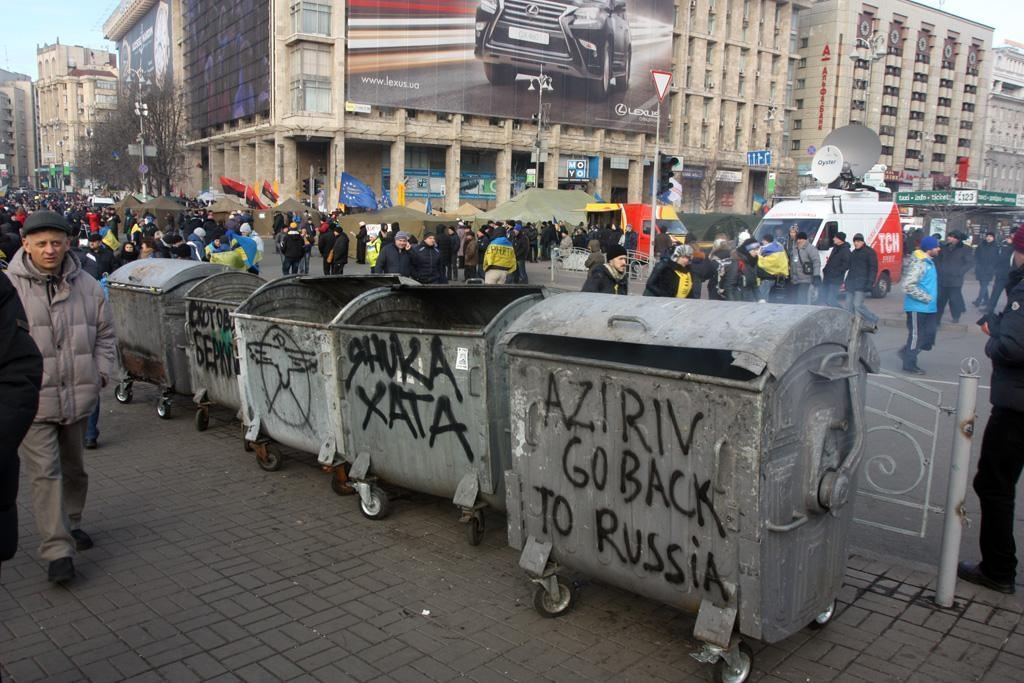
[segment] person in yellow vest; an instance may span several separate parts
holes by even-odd
[[[700,298],[700,278],[692,267],[693,247],[689,245],[684,244],[676,246],[669,257],[659,260],[647,281],[643,295],[648,296],[678,298]]]
[[[368,232],[365,244],[365,262],[373,269],[376,265],[382,245],[382,242],[379,230],[375,232]]]

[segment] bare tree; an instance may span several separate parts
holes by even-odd
[[[137,145],[143,139],[147,147],[155,147],[155,155],[147,155],[145,161],[148,170],[146,177],[148,193],[159,195],[170,194],[173,188],[185,175],[187,122],[184,98],[178,90],[169,85],[144,90],[141,99],[134,90],[123,91],[117,108],[106,121],[98,122],[92,131],[92,135],[82,141],[81,147],[85,152],[80,164],[86,176],[98,184],[113,189],[142,189],[142,176],[139,172],[140,156],[129,153],[129,145]],[[140,118],[136,112],[136,102],[144,103],[147,115]]]
[[[704,175],[699,190],[699,203],[701,212],[706,213],[714,212],[716,208],[717,192],[718,157],[716,153],[706,166]]]

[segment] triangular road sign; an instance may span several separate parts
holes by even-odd
[[[651,74],[656,88],[659,100],[662,101],[667,93],[672,79],[672,74],[670,71],[658,70],[651,70]]]

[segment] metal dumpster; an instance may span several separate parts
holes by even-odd
[[[244,420],[248,427],[245,438],[255,446],[259,466],[272,472],[282,467],[283,459],[274,442],[317,455],[324,468],[334,469],[338,453],[344,448],[339,397],[335,381],[338,352],[335,332],[328,327],[333,318],[358,296],[376,288],[411,282],[397,276],[360,276],[288,277],[269,282],[255,291],[232,314],[240,364],[239,383]],[[339,478],[332,485],[338,493],[352,493],[341,488],[343,470],[338,470]]]
[[[719,679],[743,681],[750,670],[750,651],[732,632],[769,642],[781,640],[813,622],[821,626],[831,618],[845,568],[854,483],[864,436],[863,407],[866,373],[878,368],[878,356],[856,317],[835,308],[563,294],[536,305],[516,320],[501,343],[509,365],[513,467],[506,475],[509,543],[521,551],[520,565],[538,585],[534,605],[544,616],[557,616],[571,609],[574,589],[556,573],[562,566],[697,614],[695,636],[706,644],[697,659],[716,663]]]
[[[545,297],[543,288],[534,286],[492,287],[445,285],[418,287],[398,287],[366,293],[340,314],[330,327],[339,333],[340,360],[337,381],[342,385],[343,411],[352,443],[346,454],[351,463],[349,478],[359,493],[363,515],[376,519],[388,515],[388,495],[372,483],[376,477],[407,489],[448,498],[461,508],[471,544],[479,544],[483,530],[483,508],[488,505],[504,511],[503,473],[509,463],[507,387],[493,346],[513,320]]]
[[[227,270],[225,266],[199,262],[173,259],[147,259],[130,262],[108,275],[109,299],[117,331],[119,357],[123,371],[122,378],[114,394],[119,402],[128,403],[133,399],[132,382],[139,381],[157,385],[162,392],[156,407],[160,418],[170,418],[172,393],[188,395],[192,393],[185,337],[185,294],[196,281]]]
[[[241,404],[238,382],[239,362],[235,346],[233,326],[230,314],[247,298],[266,281],[255,274],[234,270],[208,276],[186,292],[186,340],[191,380],[194,393],[193,400],[197,406],[195,424],[198,431],[205,431],[209,423],[209,405],[213,403],[239,411]]]

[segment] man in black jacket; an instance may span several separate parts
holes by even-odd
[[[994,277],[999,256],[999,245],[996,241],[996,234],[992,231],[987,231],[982,242],[977,248],[975,254],[975,273],[979,283],[979,293],[973,302],[974,306],[983,309],[987,308],[989,297],[988,287]]]
[[[513,275],[516,283],[521,284],[528,284],[528,278],[526,270],[526,263],[530,260],[531,250],[530,241],[527,233],[522,224],[517,223],[515,227],[511,238],[516,256],[517,264],[516,270]]]
[[[30,334],[27,319],[18,294],[6,276],[0,271],[0,562],[10,560],[16,552],[18,537],[17,499],[20,464],[18,449],[36,414],[43,369],[42,358]]]
[[[432,233],[425,233],[422,242],[410,250],[411,271],[412,277],[422,284],[441,284],[445,282],[444,265],[446,257],[442,253],[437,244],[437,236]]]
[[[409,236],[408,232],[400,231],[395,234],[393,241],[384,245],[381,251],[376,264],[373,269],[373,273],[386,274],[395,274],[408,277],[412,274]]]
[[[834,246],[822,271],[822,292],[817,303],[834,307],[840,307],[838,298],[840,288],[844,281],[850,265],[851,256],[849,246],[846,242],[846,234],[838,231],[833,239]]]
[[[1014,250],[1012,242],[1013,235],[1011,232],[1004,240],[1000,246],[995,258],[994,279],[992,292],[987,305],[987,312],[991,313],[995,313],[1000,297],[1005,291],[1011,267]]]
[[[102,236],[98,233],[90,233],[88,240],[88,249],[78,254],[83,269],[94,278],[98,280],[105,274],[111,273],[118,267],[117,258],[113,251],[102,242]]]
[[[850,264],[845,282],[846,288],[846,307],[851,313],[859,312],[864,320],[872,324],[877,324],[878,317],[864,305],[865,299],[874,287],[878,271],[878,261],[876,252],[866,243],[863,234],[857,233],[853,239],[853,249],[850,253]]]
[[[1014,535],[1014,512],[1016,487],[1024,466],[1024,227],[1020,227],[1013,237],[1013,262],[1007,286],[1008,305],[1000,315],[986,315],[981,330],[990,336],[984,348],[992,363],[990,398],[992,411],[984,433],[974,488],[979,498],[982,515],[979,542],[982,558],[980,564],[961,562],[958,571],[960,578],[1004,593],[1014,593],[1017,562]]]
[[[970,270],[972,266],[972,257],[971,250],[962,244],[963,235],[958,232],[948,234],[946,243],[936,260],[939,282],[939,292],[937,302],[937,319],[940,324],[948,302],[953,323],[958,323],[961,316],[966,308],[962,293],[964,277]]]
[[[457,279],[457,274],[453,266],[457,251],[457,244],[453,244],[451,236],[454,232],[454,228],[450,226],[439,226],[437,229],[436,240],[436,247],[440,254],[441,258],[442,282],[446,282],[452,279]]]
[[[343,275],[349,257],[350,239],[340,224],[336,223],[332,223],[332,231],[333,241],[331,247],[331,251],[328,258],[330,262],[328,272],[333,275]]]
[[[615,244],[610,247],[607,253],[607,262],[595,265],[590,270],[581,290],[583,292],[628,295],[627,253],[623,246]]]
[[[317,239],[317,245],[318,251],[322,258],[323,275],[332,274],[333,261],[331,261],[331,255],[338,233],[336,229],[337,225],[335,224],[330,226],[319,235]]]

